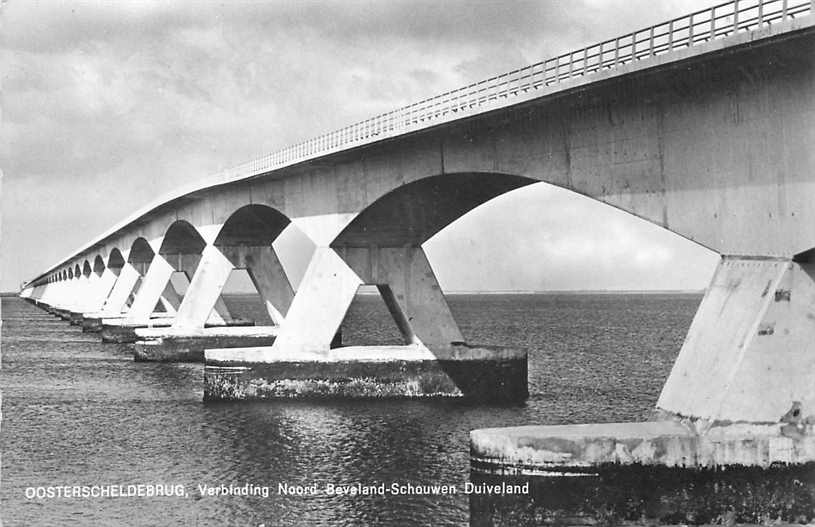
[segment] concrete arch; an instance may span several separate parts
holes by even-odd
[[[115,272],[122,268],[126,262],[121,252],[118,248],[113,248],[110,252],[107,259],[107,267]]]
[[[677,235],[701,247],[714,251],[699,241],[674,230],[648,216],[639,214],[630,208],[616,205],[589,193],[582,192],[567,185],[527,176],[500,172],[461,172],[426,176],[389,190],[378,196],[372,196],[370,202],[340,233],[331,243],[330,247],[367,247],[371,245],[395,247],[404,246],[419,246],[441,230],[469,212],[499,196],[532,184],[543,183],[586,197],[605,206],[611,207]]]
[[[163,256],[186,254],[201,254],[206,246],[206,242],[199,232],[192,224],[185,220],[178,220],[170,225],[165,234],[161,245],[158,252]]]
[[[77,279],[81,277],[82,275],[82,269],[78,263],[74,265],[74,278]]]
[[[265,205],[251,204],[240,208],[231,214],[219,231],[213,245],[220,247],[226,247],[243,245],[262,246],[269,246],[291,222],[288,217],[276,209]]]
[[[89,261],[86,259],[83,264],[82,269],[82,275],[86,278],[90,276],[93,271],[92,267]]]
[[[67,272],[68,273],[68,277],[69,279],[73,279],[74,277],[74,270],[73,268],[69,268]]]
[[[128,258],[128,263],[133,264],[149,264],[152,260],[154,255],[154,251],[146,239],[142,237],[138,237],[132,243]]]
[[[92,270],[95,275],[101,276],[105,270],[106,266],[104,261],[101,255],[97,254],[94,259]]]
[[[367,247],[373,245],[394,247],[420,245],[440,230],[471,210],[504,193],[537,182],[533,179],[513,175],[493,173],[461,173],[431,176],[408,183],[392,190],[375,199],[350,222],[331,244],[332,247]]]

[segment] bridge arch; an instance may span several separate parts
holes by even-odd
[[[475,171],[428,175],[421,177],[399,186],[387,188],[379,195],[369,196],[368,202],[346,227],[330,243],[330,247],[405,246],[419,246],[437,233],[469,212],[502,195],[532,184],[543,183],[589,199],[593,202],[621,211],[627,216],[639,219],[685,239],[702,248],[718,252],[697,240],[667,226],[646,214],[639,214],[635,207],[625,207],[606,200],[603,196],[594,195],[569,186],[555,178],[497,172],[484,172]]]
[[[260,296],[270,321],[275,324],[281,324],[295,294],[273,244],[278,238],[291,224],[290,218],[275,208],[261,204],[249,204],[239,207],[230,214],[220,229],[213,243],[214,247],[226,260],[222,269],[225,279],[224,284],[236,278],[240,281],[240,275],[249,281]]]
[[[213,244],[219,247],[224,247],[244,245],[263,246],[271,245],[291,222],[289,218],[278,210],[266,205],[251,204],[241,207],[232,213],[221,228]]]
[[[74,278],[77,279],[81,277],[82,275],[82,270],[78,262],[74,267]]]
[[[100,276],[105,272],[106,266],[104,261],[101,255],[97,254],[94,259],[94,262],[92,268],[92,272],[97,275]]]
[[[90,276],[93,271],[92,267],[89,261],[86,259],[83,264],[82,271],[82,275],[86,278]]]
[[[128,263],[135,266],[139,265],[150,264],[154,256],[154,252],[147,240],[143,237],[138,237],[132,242],[128,257]]]
[[[113,248],[110,252],[107,259],[107,267],[116,273],[124,266],[125,262],[124,258],[121,252],[118,248]]]
[[[391,190],[372,200],[331,243],[331,247],[367,247],[373,245],[395,247],[420,245],[439,231],[474,208],[502,194],[538,181],[527,177],[498,173],[468,172],[429,176],[408,183]]]
[[[206,242],[199,232],[192,224],[185,220],[177,220],[170,225],[166,231],[161,245],[158,252],[163,256],[177,255],[182,254],[201,254],[206,246]]]
[[[376,285],[406,344],[420,342],[434,349],[444,349],[454,343],[463,342],[463,337],[448,306],[422,245],[440,231],[471,211],[499,196],[535,183],[544,182],[619,210],[670,231],[658,223],[595,196],[580,193],[569,187],[528,176],[499,172],[474,171],[429,175],[383,188],[378,195],[366,194],[367,203],[324,249],[335,253],[326,252],[316,264],[323,267],[309,275],[315,282],[311,289],[323,291],[334,288],[343,290],[336,297],[334,311],[325,315],[332,325],[340,323],[338,313],[346,312],[354,295],[356,284]],[[307,348],[323,348],[330,335],[320,335],[309,341],[286,334],[281,336]],[[314,306],[317,300],[305,299],[295,303],[297,317],[302,319],[298,327],[305,327],[309,314],[306,305]],[[330,278],[344,276],[344,280]]]

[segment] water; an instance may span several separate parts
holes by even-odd
[[[448,300],[466,338],[472,343],[526,347],[529,351],[529,401],[513,406],[474,405],[448,401],[371,401],[228,403],[202,404],[202,365],[133,363],[130,347],[110,345],[15,298],[3,298],[2,371],[3,416],[0,509],[4,525],[414,525],[469,524],[468,498],[464,495],[430,496],[284,496],[277,493],[279,483],[324,487],[325,483],[450,484],[462,488],[469,477],[468,430],[483,427],[633,420],[648,418],[701,297],[697,295],[607,295],[453,295]],[[188,497],[157,497],[25,499],[25,487],[64,485],[122,485],[151,483],[182,484]],[[345,343],[398,342],[396,329],[378,297],[358,297],[343,325]],[[270,485],[269,497],[200,496],[197,485]],[[227,301],[235,314],[259,317],[259,303],[251,297],[230,297]]]

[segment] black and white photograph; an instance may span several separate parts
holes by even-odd
[[[815,525],[815,25],[812,0],[116,0],[0,0],[0,526],[498,526]]]

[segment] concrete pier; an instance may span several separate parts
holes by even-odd
[[[137,328],[135,332],[137,339],[134,346],[134,357],[136,361],[167,362],[203,362],[205,349],[212,348],[233,348],[251,346],[272,346],[277,334],[277,326],[223,326],[221,327],[209,327],[194,331],[174,328]]]
[[[334,348],[327,353],[276,354],[271,360],[261,349],[212,349],[206,351],[205,384],[204,399],[209,400],[274,399],[279,398],[405,398],[460,397],[479,400],[506,401],[524,400],[527,396],[527,357],[524,350],[461,346],[452,346],[448,353],[438,356],[420,345],[401,346],[374,346]]]
[[[716,425],[687,421],[671,421],[523,427],[475,430],[470,435],[472,479],[474,483],[513,485],[530,483],[529,494],[521,496],[471,496],[471,525],[539,525],[541,517],[558,519],[565,524],[583,524],[601,521],[616,523],[632,521],[651,523],[759,523],[767,521],[806,522],[815,520],[815,436],[812,424],[790,418],[784,422],[765,424],[732,423]]]
[[[140,321],[130,322],[125,319],[102,319],[101,337],[103,342],[108,343],[135,343],[140,339],[135,330],[141,329],[158,328],[170,328],[174,321],[174,314],[156,313],[147,321]],[[207,323],[206,328],[229,327],[241,327],[254,326],[254,321],[243,319],[233,319],[227,322],[217,322]]]
[[[80,312],[70,312],[69,317],[68,319],[71,325],[80,326],[84,325],[83,324],[83,314]]]
[[[92,313],[83,315],[82,328],[83,332],[93,332],[91,333],[101,332],[102,328],[102,322],[106,315],[98,313]]]
[[[693,424],[676,421],[656,421],[652,422],[535,426],[473,430],[471,434],[471,462],[473,471],[497,475],[594,474],[599,467],[609,464],[715,469],[727,466],[751,466],[767,468],[776,464],[801,464],[815,461],[815,437],[812,424],[797,423],[790,427],[789,423],[759,424],[742,423],[719,425],[697,431]]]
[[[154,313],[149,319],[132,324],[126,323],[124,317],[105,318],[100,320],[100,330],[102,342],[109,343],[134,343],[137,339],[135,332],[136,328],[151,327],[169,327],[172,323],[174,314],[168,313]]]

